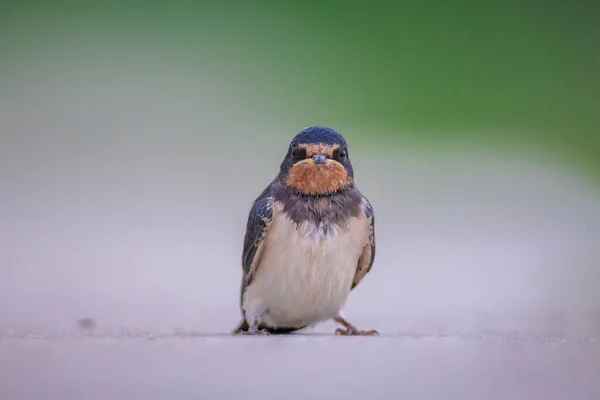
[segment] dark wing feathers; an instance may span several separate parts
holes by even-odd
[[[242,253],[242,263],[243,273],[240,303],[241,304],[246,287],[251,283],[255,273],[266,242],[265,241],[272,217],[272,199],[269,195],[269,187],[253,202],[248,218]]]
[[[376,251],[375,232],[374,230],[375,226],[375,220],[373,207],[367,199],[363,195],[365,214],[370,223],[370,227],[369,244],[363,249],[363,253],[359,259],[354,279],[351,288],[354,289],[371,269],[374,261]]]

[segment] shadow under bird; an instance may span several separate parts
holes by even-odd
[[[362,331],[347,321],[340,314],[350,293],[362,280],[372,267],[375,255],[374,213],[370,202],[357,189],[347,143],[342,135],[330,127],[315,126],[304,129],[293,138],[276,177],[253,202],[247,223],[242,255],[243,275],[240,300],[242,319],[234,334],[259,335],[289,333],[331,319],[344,327],[336,330],[337,335],[377,335],[375,330]]]

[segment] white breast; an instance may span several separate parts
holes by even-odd
[[[245,292],[243,305],[247,315],[252,314],[270,327],[298,327],[310,325],[323,320],[335,317],[345,304],[356,270],[359,258],[368,242],[369,226],[366,218],[351,218],[345,226],[331,225],[326,228],[306,222],[297,227],[278,207],[274,207],[273,220],[269,232],[265,249],[253,280]]]

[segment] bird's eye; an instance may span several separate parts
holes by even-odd
[[[303,149],[295,145],[296,146],[292,146],[290,153],[291,157],[294,161],[298,161],[304,159],[306,156],[306,151]]]
[[[347,151],[345,149],[341,149],[339,153],[339,156],[341,160],[345,160],[347,157]]]

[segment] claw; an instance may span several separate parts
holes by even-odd
[[[378,331],[374,330],[367,330],[369,331],[360,330],[340,316],[334,318],[334,321],[344,326],[344,328],[337,328],[334,335],[345,336],[379,336]]]
[[[367,331],[362,331],[360,332],[364,332],[363,335],[370,336],[379,336],[379,332],[376,330],[369,330]]]
[[[361,330],[355,330],[350,328],[346,329],[341,328],[337,328],[335,332],[335,335],[342,336],[379,336],[379,335],[378,331],[374,330],[367,330],[369,331]]]
[[[240,335],[260,336],[266,336],[270,335],[270,332],[266,329],[259,330],[256,328],[249,327],[251,328],[247,330],[249,331],[241,331],[237,334]]]

